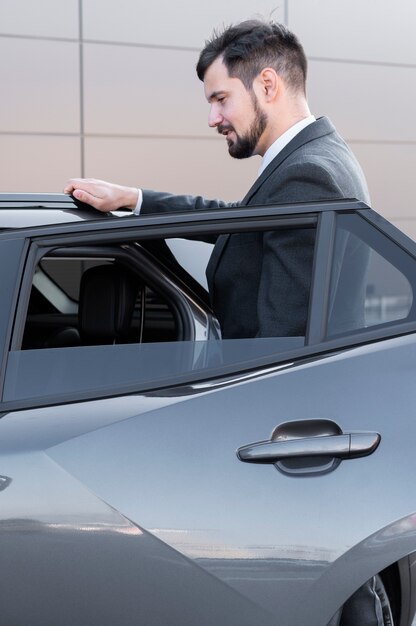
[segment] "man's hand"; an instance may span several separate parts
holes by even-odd
[[[103,212],[113,211],[122,208],[126,208],[133,211],[136,206],[138,199],[138,189],[130,187],[122,186],[96,179],[89,179],[73,178],[68,181],[63,191],[66,194],[71,194],[77,199],[90,205],[96,209]]]

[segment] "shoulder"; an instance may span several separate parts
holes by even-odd
[[[271,176],[269,181],[267,194],[270,201],[289,202],[321,200],[342,197],[342,191],[333,168],[326,163],[320,158],[313,157],[307,160],[303,159],[299,161],[296,160],[283,164],[276,178]]]

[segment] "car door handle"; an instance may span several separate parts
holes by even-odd
[[[254,463],[273,464],[286,459],[295,459],[305,457],[330,457],[342,460],[366,456],[374,452],[378,446],[381,439],[379,433],[365,432],[359,433],[348,433],[336,435],[327,435],[288,439],[284,439],[258,442],[240,447],[237,451],[238,458],[244,462]]]

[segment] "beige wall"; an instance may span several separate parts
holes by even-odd
[[[148,2],[141,0],[0,0],[0,83],[3,91],[0,101],[0,191],[60,191],[68,176],[98,176],[123,183],[234,200],[242,197],[256,175],[259,160],[235,161],[229,157],[223,140],[207,127],[207,106],[194,67],[200,48],[214,27],[258,15],[269,16],[288,24],[301,38],[310,62],[308,93],[314,115],[328,114],[360,159],[368,179],[374,207],[416,239],[416,217],[411,190],[416,162],[416,126],[413,122],[413,103],[416,98],[416,47],[413,42],[416,23],[416,3],[412,0],[327,0],[215,0],[203,3],[187,0]]]

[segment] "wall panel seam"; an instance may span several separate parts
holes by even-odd
[[[80,173],[81,177],[85,177],[85,137],[84,132],[85,128],[84,99],[84,71],[83,36],[83,13],[82,0],[79,0],[78,6],[79,20],[79,103],[80,109],[79,113],[80,125]]]
[[[406,69],[416,69],[416,63],[404,63],[384,61],[367,60],[335,58],[331,57],[311,56],[307,55],[308,61],[327,63],[342,64],[354,65],[371,66],[376,66],[393,68]]]
[[[44,36],[34,35],[16,34],[0,33],[0,38],[9,39],[28,40],[43,41],[66,42],[74,43],[78,43],[79,39],[74,37],[74,38],[70,37]]]
[[[307,55],[309,61],[318,62],[348,64],[409,69],[416,69],[416,63],[407,63],[361,59],[338,58],[322,56]],[[148,49],[155,49],[173,51],[199,52],[201,48],[190,46],[181,46],[157,44],[149,44],[133,42],[125,42],[106,40],[92,40],[86,38],[82,40],[83,44],[100,45],[107,45],[119,47],[128,47]],[[40,41],[49,41],[62,42],[79,43],[80,39],[76,38],[26,35],[0,33],[0,38],[15,39],[22,39]]]
[[[206,141],[213,141],[222,142],[222,137],[204,135],[156,134],[148,133],[150,134],[101,133],[92,133],[84,132],[83,134],[74,132],[44,131],[26,131],[0,130],[0,136],[54,137],[70,138],[79,138],[82,136],[86,138],[121,139],[148,139]],[[348,138],[344,138],[348,144],[397,146],[404,145],[416,146],[416,140],[388,140],[380,139],[374,140],[370,139]]]
[[[370,139],[348,138],[343,137],[348,144],[360,144],[377,145],[416,145],[416,140],[404,140],[396,139],[398,140],[376,139]]]

